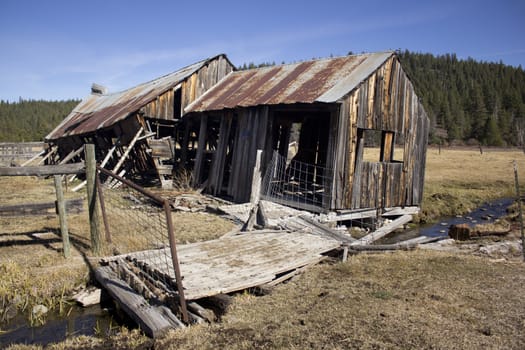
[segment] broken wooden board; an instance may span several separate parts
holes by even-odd
[[[186,299],[193,300],[224,293],[229,293],[265,284],[274,280],[279,275],[318,261],[322,254],[340,247],[340,241],[306,233],[275,231],[271,232],[265,231],[265,233],[246,233],[214,240],[177,246],[177,251]],[[126,254],[116,257],[109,257],[104,260],[109,261],[120,258],[129,258],[144,262],[157,271],[175,278],[173,268],[165,263],[165,257],[170,258],[169,248]]]
[[[0,216],[21,216],[44,215],[53,215],[57,213],[56,206],[56,201],[52,202],[38,203],[30,203],[4,206],[0,206]],[[83,211],[83,199],[72,199],[65,201],[65,205],[67,213],[73,213],[77,214]]]
[[[74,174],[78,174],[85,173],[85,166],[83,162],[78,163],[55,165],[34,166],[16,167],[0,167],[0,176],[47,176],[51,175]]]
[[[102,297],[102,290],[99,288],[91,287],[81,291],[70,298],[82,307],[86,307],[94,305],[100,304]]]
[[[106,266],[102,266],[95,270],[95,276],[97,280],[108,292],[119,305],[133,320],[137,322],[141,329],[149,336],[155,338],[164,334],[170,329],[179,327],[180,325],[170,319],[175,316],[165,317],[165,309],[153,307],[144,298],[133,290],[129,285],[119,278],[116,273],[112,271],[110,267]]]
[[[310,213],[265,200],[260,200],[259,203],[263,205],[266,218],[268,222],[268,226],[280,226],[290,218],[297,217],[304,215],[313,215]],[[253,204],[249,203],[245,203],[241,204],[225,205],[217,207],[219,210],[236,218],[240,221],[244,223],[248,221]]]
[[[406,224],[412,220],[412,216],[407,214],[400,217],[381,227],[375,231],[369,234],[350,244],[351,245],[365,245],[370,244],[375,241],[383,237],[392,232],[396,229]]]

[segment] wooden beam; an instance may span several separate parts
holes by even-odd
[[[54,175],[54,182],[56,191],[57,201],[57,209],[59,217],[60,228],[63,245],[63,251],[65,259],[70,257],[70,247],[69,236],[66,211],[64,197],[62,187],[62,176],[58,175]]]
[[[258,202],[260,198],[261,186],[262,177],[261,164],[262,155],[263,151],[259,149],[256,154],[256,160],[253,172],[253,176],[252,181],[250,197],[250,203],[254,204]]]
[[[381,147],[380,156],[380,160],[381,162],[385,161],[388,162],[392,161],[393,157],[393,148],[394,134],[393,132],[383,131],[382,134]]]
[[[115,143],[108,153],[107,153],[105,157],[101,163],[100,166],[103,167],[105,166],[111,157],[118,146],[120,142],[120,139],[117,139]],[[78,185],[76,186],[71,190],[74,192],[76,192],[85,186],[87,182],[85,180]],[[72,181],[72,180],[73,179],[69,180]]]
[[[350,247],[350,251],[383,251],[404,250],[408,250],[415,249],[418,245],[418,243],[396,243],[394,244],[372,245],[353,245]]]
[[[26,166],[36,159],[44,154],[45,154],[45,150],[43,150],[41,151],[34,156],[20,165],[23,166],[21,167]]]
[[[333,230],[326,226],[304,215],[299,217],[299,218],[309,226],[314,228],[314,231],[319,232],[326,236],[344,243],[351,243],[356,241],[355,239],[349,236],[343,234],[335,230]]]
[[[416,206],[411,206],[409,207],[405,207],[403,208],[401,207],[385,208],[385,212],[380,216],[396,216],[409,214],[410,215],[414,215],[419,213],[420,212],[420,208]]]
[[[53,146],[49,152],[36,164],[42,164],[50,157],[55,153],[57,152],[58,148],[57,146]]]
[[[200,185],[201,178],[200,180],[203,164],[204,156],[204,152],[206,148],[207,132],[207,125],[208,119],[207,115],[203,115],[201,118],[200,128],[199,133],[197,153],[194,166],[193,175],[193,180],[195,185]]]
[[[134,146],[143,130],[144,130],[142,126],[140,128],[132,140],[127,147],[126,151],[124,153],[118,162],[112,170],[113,173],[117,173],[117,172],[123,164],[126,159]]]
[[[0,206],[0,216],[18,216],[41,215],[48,215],[54,212],[50,210],[56,210],[56,202],[46,202],[44,203],[32,203],[13,205],[4,206]],[[66,200],[65,203],[66,213],[80,213],[82,210],[83,200],[81,198],[77,199]]]
[[[54,165],[36,166],[18,167],[0,167],[0,176],[46,176],[53,175],[74,174],[78,174],[85,173],[85,167],[83,162],[79,163],[70,164]]]
[[[399,218],[383,226],[377,230],[369,234],[350,244],[350,246],[357,245],[365,245],[370,244],[375,241],[385,236],[399,227],[411,221],[413,216],[409,215],[404,215]]]
[[[99,221],[99,207],[97,203],[98,201],[98,192],[96,188],[96,176],[98,176],[96,169],[95,148],[94,144],[86,144],[85,147],[86,173],[87,189],[88,205],[91,239],[91,248],[95,256],[101,254],[101,236],[98,225]]]
[[[336,215],[328,215],[322,222],[334,222],[351,220],[355,220],[367,218],[375,218],[377,215],[377,209],[358,209],[353,211],[343,212],[337,212]]]
[[[70,160],[81,153],[83,150],[83,145],[76,150],[71,151],[70,153],[59,162],[59,164],[65,164]]]
[[[95,270],[95,276],[97,280],[108,292],[119,305],[140,327],[148,336],[155,338],[164,334],[170,329],[175,328],[174,324],[167,319],[155,308],[148,303],[142,296],[137,293],[127,284],[123,281],[119,279],[109,266],[103,266]]]

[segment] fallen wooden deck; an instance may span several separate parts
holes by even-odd
[[[270,283],[284,273],[290,272],[301,267],[319,262],[323,258],[322,254],[340,247],[341,243],[337,240],[306,233],[279,231],[256,231],[248,233],[243,233],[214,240],[177,246],[177,251],[183,282],[185,296],[187,300],[193,300],[224,293],[233,292]],[[123,258],[127,260],[137,260],[148,265],[159,272],[175,278],[174,270],[164,263],[165,256],[169,254],[169,248],[132,253],[105,259],[107,261]]]
[[[404,215],[359,240],[321,224],[311,214],[261,200],[256,209],[263,211],[265,229],[245,232],[232,231],[219,239],[177,246],[177,253],[184,291],[188,312],[187,324],[209,320],[209,312],[197,303],[214,298],[224,297],[228,293],[258,287],[262,290],[284,281],[306,268],[324,259],[327,253],[338,248],[343,248],[343,262],[349,252],[353,253],[368,249],[368,244],[409,221],[412,216]],[[167,247],[103,258],[103,265],[94,273],[97,279],[123,308],[149,336],[156,337],[170,328],[185,326],[177,317],[184,312],[179,308],[174,268],[171,263],[171,250]],[[241,222],[250,221],[255,215],[254,207],[249,204],[225,206],[219,209]],[[403,247],[377,246],[382,249],[399,249]]]

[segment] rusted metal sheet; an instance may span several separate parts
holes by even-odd
[[[186,113],[265,105],[324,102],[329,103],[336,102],[345,96],[382,65],[394,53],[390,52],[384,52],[324,59],[236,72],[229,75],[210,90],[202,97],[185,109]]]
[[[216,59],[227,60],[226,55],[219,55],[212,58],[201,61],[159,78],[120,92],[109,94],[93,94],[85,98],[70,114],[61,124],[46,137],[47,140],[53,140],[67,136],[80,135],[111,126],[127,117],[149,103],[155,100],[167,91],[175,87],[190,76]],[[167,117],[171,115],[165,111],[161,114]]]

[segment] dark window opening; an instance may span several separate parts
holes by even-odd
[[[181,98],[182,100],[181,88],[180,88],[174,91],[174,93],[173,118],[176,119],[180,119],[182,111],[182,105]]]

